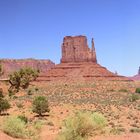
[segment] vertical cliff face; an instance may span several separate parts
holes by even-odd
[[[92,47],[91,49],[88,47],[87,40],[86,36],[73,36],[75,37],[70,36],[66,36],[63,41],[62,48],[62,56],[61,63],[74,62],[92,62],[97,63],[96,56],[96,54],[94,45],[94,41],[92,38]]]

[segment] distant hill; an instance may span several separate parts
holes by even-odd
[[[140,81],[140,68],[139,66],[138,74],[131,77],[128,78],[132,80]]]
[[[130,80],[140,81],[140,75],[136,74],[138,75],[132,76],[134,77],[129,77]]]
[[[33,59],[29,58],[31,59],[0,59],[0,63],[2,66],[2,70],[3,68],[4,74],[3,73],[2,78],[7,78],[7,76],[11,73],[20,69],[21,68],[30,67],[35,69],[39,69],[41,73],[45,73],[49,70],[55,66],[55,63],[50,60],[46,60],[42,59],[44,60]]]

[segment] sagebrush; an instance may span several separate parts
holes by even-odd
[[[94,135],[101,133],[105,132],[104,131],[105,125],[106,127],[107,122],[103,115],[98,113],[84,112],[79,112],[74,115],[75,116],[69,117],[67,118],[64,123],[64,129],[59,135],[57,138],[57,140],[85,140],[89,138],[89,136]]]

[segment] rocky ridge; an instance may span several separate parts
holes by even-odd
[[[49,70],[55,66],[55,64],[50,60],[45,60],[29,59],[0,59],[0,63],[2,66],[2,67],[4,74],[3,73],[2,78],[7,78],[9,74],[20,69],[21,68],[30,67],[34,69],[39,69],[41,73],[45,73]]]

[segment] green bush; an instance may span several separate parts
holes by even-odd
[[[140,88],[136,88],[135,92],[138,93],[140,93]]]
[[[77,113],[73,116],[72,117],[68,117],[65,121],[64,125],[64,129],[59,135],[57,138],[57,140],[84,140],[88,139],[88,137],[94,134],[94,135],[98,134],[103,133],[103,131],[107,123],[106,119],[100,114],[98,113],[83,112],[79,112]]]
[[[9,82],[11,86],[10,86],[9,90],[15,92],[17,92],[21,89],[19,88],[26,89],[29,87],[31,81],[37,80],[36,79],[38,76],[39,72],[40,71],[29,68],[23,68],[21,69],[20,70],[15,72],[9,76]]]
[[[3,127],[2,128],[5,133],[13,137],[18,138],[26,138],[26,127],[25,122],[18,118],[16,117],[12,116],[7,118],[6,118],[3,123]]]
[[[38,97],[34,97],[36,98],[34,99],[32,104],[33,106],[33,112],[39,114],[37,115],[42,116],[42,113],[45,113],[50,111],[47,98],[43,96],[36,96]]]
[[[22,121],[27,124],[28,122],[28,118],[24,115],[19,115],[18,118]]]
[[[0,98],[0,115],[2,111],[3,112],[9,109],[10,108],[10,104],[9,103],[6,99]]]

